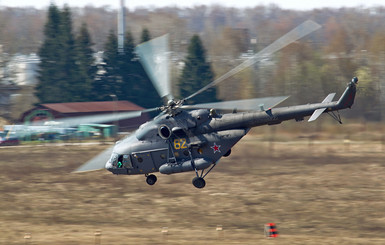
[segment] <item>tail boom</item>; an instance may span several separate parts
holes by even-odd
[[[261,112],[247,112],[241,113],[225,114],[218,118],[214,118],[208,122],[208,125],[203,125],[195,130],[198,133],[209,133],[209,132],[226,130],[244,128],[250,128],[258,126],[279,124],[284,121],[294,119],[297,121],[301,121],[308,116],[313,116],[312,120],[314,120],[320,116],[323,112],[331,112],[349,108],[353,105],[356,92],[356,85],[359,80],[354,77],[338,101],[331,101],[335,94],[330,94],[320,103],[301,105],[269,109]]]

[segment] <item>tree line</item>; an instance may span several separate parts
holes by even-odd
[[[278,52],[267,61],[261,62],[239,74],[223,82],[216,89],[216,96],[220,99],[238,99],[279,95],[291,95],[288,104],[299,104],[322,101],[323,97],[332,92],[342,93],[347,82],[354,76],[358,76],[360,80],[356,103],[353,110],[342,113],[356,118],[381,119],[385,109],[382,105],[385,98],[385,29],[385,8],[380,6],[371,8],[348,8],[332,9],[328,8],[305,11],[286,10],[273,5],[241,9],[229,8],[218,5],[213,6],[196,6],[192,8],[178,8],[168,7],[153,9],[137,9],[127,11],[127,23],[132,37],[140,42],[143,27],[147,27],[150,34],[156,37],[170,32],[170,46],[172,51],[180,55],[187,65],[188,48],[195,33],[199,33],[200,42],[207,48],[206,54],[211,65],[211,71],[219,76],[240,63],[240,54],[250,50],[257,52],[297,25],[310,18],[323,26],[320,30]],[[41,26],[48,21],[42,14],[49,10],[19,9],[0,9],[0,42],[7,53],[21,52],[28,53],[40,49],[42,41],[45,36],[41,34]],[[83,23],[87,23],[89,34],[95,44],[91,47],[96,51],[102,50],[106,52],[106,45],[110,38],[110,30],[116,30],[116,9],[89,7],[82,8],[71,8],[73,24],[76,36],[80,36]],[[174,67],[172,79],[175,84],[180,84],[182,72]],[[179,96],[184,96],[183,88],[193,87],[185,85],[174,90]],[[101,81],[102,75],[98,73],[92,81]],[[255,43],[246,42],[253,38]],[[20,22],[20,16],[27,21]],[[119,69],[111,68],[111,72]]]
[[[92,48],[93,44],[86,23],[82,24],[77,35],[74,35],[71,11],[67,5],[62,9],[51,3],[47,13],[47,21],[44,27],[44,41],[38,52],[41,61],[39,67],[38,84],[36,88],[36,95],[40,103],[82,102],[87,101],[104,101],[111,100],[114,95],[120,100],[127,100],[146,108],[155,107],[161,105],[161,100],[144,70],[135,51],[135,41],[130,31],[126,31],[124,46],[124,52],[119,52],[117,36],[113,30],[109,32],[102,56],[100,61],[96,63],[95,52]],[[191,94],[201,87],[211,82],[214,77],[210,64],[206,59],[205,51],[199,36],[195,35],[191,40],[187,61],[180,79],[180,84],[183,89],[181,93],[183,96]],[[140,43],[151,40],[151,34],[147,28],[143,28]],[[216,99],[215,89],[211,91],[211,101]],[[200,102],[206,102],[205,98],[201,98]]]

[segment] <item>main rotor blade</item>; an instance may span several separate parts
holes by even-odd
[[[209,109],[211,108],[227,110],[235,110],[248,111],[263,110],[274,107],[288,98],[290,96],[280,96],[276,97],[259,98],[240,100],[229,101],[209,103],[190,105],[186,105],[181,108],[189,109],[204,108]]]
[[[169,74],[169,56],[170,54],[169,49],[168,34],[159,37],[151,40],[142,44],[138,45],[135,49],[146,72],[150,78],[153,84],[161,98],[165,97],[170,100],[174,98],[171,93],[171,88]]]
[[[34,126],[53,126],[62,128],[67,127],[72,127],[77,126],[81,124],[93,124],[109,122],[139,117],[144,113],[146,113],[159,110],[157,108],[152,108],[139,111],[133,111],[117,113],[100,114],[87,116],[72,117],[66,118],[62,118],[52,121],[48,121],[37,122],[32,125]]]
[[[140,117],[144,111],[131,111],[133,112],[114,113],[104,114],[85,116],[76,117],[68,118],[64,118],[53,121],[52,123],[48,122],[48,126],[70,127],[76,126],[82,124],[91,124],[109,122],[126,119],[138,117]],[[47,125],[47,122],[45,122],[45,125]]]
[[[93,171],[106,168],[105,167],[105,165],[111,156],[114,146],[112,146],[110,147],[99,154],[95,157],[88,161],[84,164],[72,172],[74,173],[90,171]]]
[[[303,23],[292,30],[256,54],[250,59],[244,62],[239,65],[212,82],[186,98],[184,99],[187,100],[195,96],[216,85],[239,72],[274,53],[283,48],[303,37],[320,28],[320,25],[310,20],[308,20]]]

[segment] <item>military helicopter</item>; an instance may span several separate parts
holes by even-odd
[[[134,113],[136,117],[142,113],[157,110],[161,113],[150,121],[143,124],[133,133],[78,168],[75,172],[89,171],[105,168],[114,174],[121,175],[145,175],[147,184],[152,185],[156,184],[157,178],[153,173],[172,174],[191,171],[195,173],[191,183],[197,188],[202,188],[206,186],[205,178],[214,168],[222,157],[230,156],[232,147],[248,133],[252,127],[279,124],[284,121],[290,120],[303,121],[305,116],[310,116],[309,121],[314,121],[323,113],[328,113],[341,123],[338,111],[352,106],[355,96],[358,79],[354,77],[338,101],[333,101],[335,93],[330,94],[320,103],[301,105],[279,108],[273,108],[278,104],[286,99],[285,96],[189,105],[185,104],[186,101],[223,81],[227,78],[257,62],[262,60],[291,43],[320,28],[318,24],[312,21],[306,21],[259,52],[251,58],[188,97],[178,100],[172,96],[167,72],[168,36],[163,36],[152,40],[137,47],[136,51],[160,96],[169,100],[164,106]],[[221,114],[216,110],[227,110],[233,110],[233,112]]]

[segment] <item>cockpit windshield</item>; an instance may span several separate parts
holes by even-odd
[[[113,153],[111,156],[111,157],[109,161],[110,162],[112,166],[116,167],[118,162],[119,155],[117,153]]]

